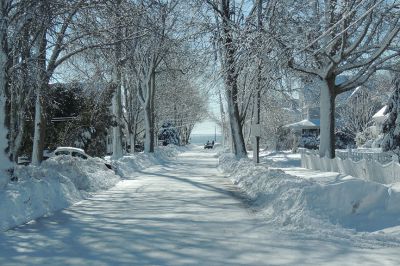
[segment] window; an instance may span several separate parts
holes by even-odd
[[[83,159],[87,159],[87,156],[83,154],[76,152],[72,152],[72,156],[74,157],[78,157]]]
[[[59,151],[55,152],[55,154],[56,156],[61,155],[70,155],[69,151]]]

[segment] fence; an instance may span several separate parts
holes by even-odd
[[[388,184],[396,182],[400,182],[400,164],[397,156],[389,153],[375,152],[362,152],[353,150],[343,151],[337,151],[335,159],[331,159],[319,156],[318,151],[303,149],[299,149],[301,156],[301,161],[302,167],[315,170],[338,172],[344,174],[349,175],[367,180],[385,184]]]

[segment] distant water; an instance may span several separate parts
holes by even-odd
[[[195,134],[197,135],[191,135],[190,139],[190,143],[199,145],[207,143],[207,141],[208,141],[212,142],[215,138],[215,135],[199,135]],[[216,141],[217,143],[221,143],[222,141],[222,136],[220,135],[216,135]]]

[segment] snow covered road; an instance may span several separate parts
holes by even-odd
[[[0,265],[362,265],[400,265],[400,256],[397,248],[360,249],[352,246],[346,241],[324,241],[324,239],[309,239],[305,236],[289,234],[267,225],[248,210],[240,194],[227,178],[223,177],[217,170],[217,160],[211,153],[196,149],[181,154],[178,159],[167,164],[149,168],[138,174],[135,179],[122,181],[113,188],[49,217],[45,217],[0,235]]]

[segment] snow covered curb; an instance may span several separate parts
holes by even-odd
[[[250,204],[261,213],[270,222],[289,229],[310,232],[329,230],[329,235],[334,231],[339,234],[344,231],[363,232],[364,235],[373,232],[383,237],[385,229],[400,225],[400,187],[398,183],[388,186],[346,176],[327,182],[315,180],[309,180],[289,175],[278,169],[269,169],[267,165],[254,165],[249,159],[242,159],[238,161],[232,154],[222,154],[219,159],[220,169],[228,174],[233,183],[237,185],[249,196]],[[397,229],[396,235],[386,236],[390,238],[396,237],[400,242],[400,230]]]
[[[18,166],[14,173],[18,178],[18,182],[10,182],[0,189],[0,231],[4,231],[16,226],[46,215],[69,206],[88,197],[93,193],[113,187],[120,180],[120,176],[105,166],[105,161],[99,158],[91,158],[84,160],[75,157],[65,156],[58,156],[50,159],[43,162],[40,167],[30,166]],[[143,153],[127,156],[125,156],[117,161],[113,161],[112,164],[118,167],[116,172],[124,177],[130,177],[132,172],[143,169],[152,165],[157,164],[174,157],[184,148],[172,146],[158,148],[153,155],[147,155]]]

